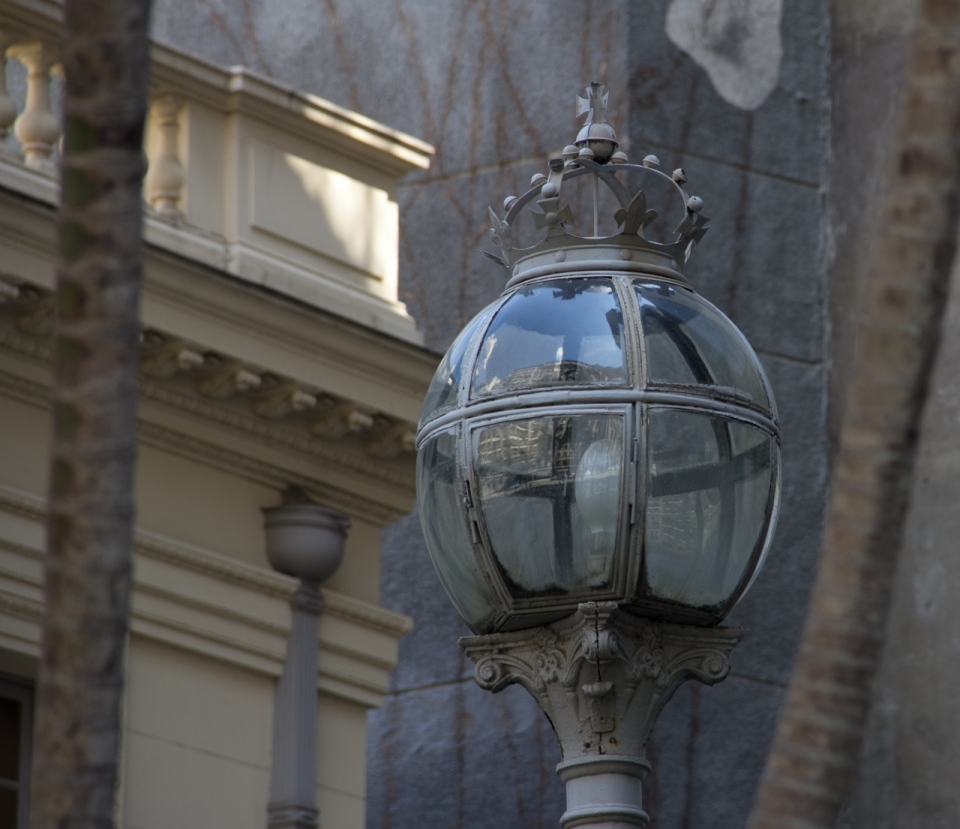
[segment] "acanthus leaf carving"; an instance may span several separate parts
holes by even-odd
[[[743,635],[740,629],[672,625],[630,615],[613,603],[583,603],[575,614],[546,627],[460,639],[461,648],[476,664],[475,679],[480,687],[496,693],[511,684],[520,684],[533,695],[554,726],[560,740],[564,758],[597,755],[643,756],[643,747],[658,713],[683,681],[693,678],[710,685],[722,680],[729,671],[728,654]]]

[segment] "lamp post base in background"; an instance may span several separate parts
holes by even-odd
[[[530,692],[551,722],[560,743],[563,760],[556,771],[567,786],[567,810],[560,820],[564,828],[624,829],[647,826],[650,817],[642,809],[642,782],[650,768],[643,749],[657,716],[678,687],[690,678],[712,686],[729,674],[729,653],[744,635],[741,628],[705,627],[660,623],[621,611],[615,603],[581,603],[577,613],[551,625],[520,631],[461,638],[460,647],[475,663],[475,680],[480,687],[495,693],[516,682]]]

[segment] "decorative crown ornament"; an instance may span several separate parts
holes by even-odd
[[[536,174],[531,180],[531,188],[520,197],[510,196],[504,202],[505,214],[502,219],[490,207],[491,237],[499,248],[499,253],[481,252],[505,267],[512,275],[507,287],[548,272],[562,262],[567,267],[598,265],[631,271],[642,262],[645,271],[665,269],[664,275],[682,279],[681,271],[694,246],[708,230],[710,220],[702,213],[703,201],[698,197],[689,195],[683,187],[688,178],[679,167],[670,176],[660,171],[657,156],[647,155],[641,164],[629,163],[626,154],[617,151],[616,133],[605,118],[608,95],[605,84],[593,83],[586,88],[586,95],[577,97],[577,115],[588,115],[575,143],[565,147],[560,158],[550,158],[548,175]],[[676,241],[661,243],[647,239],[644,231],[658,216],[657,210],[648,209],[646,196],[642,188],[633,194],[622,180],[628,172],[664,179],[678,190],[686,212],[675,229]],[[594,177],[594,235],[576,236],[567,228],[575,223],[571,207],[561,197],[565,182],[593,173]],[[598,199],[597,184],[600,180],[609,188],[619,205],[613,216],[620,230],[612,236],[599,236],[598,231]],[[514,228],[522,210],[535,200],[540,211],[531,210],[537,231],[546,228],[546,236],[529,248],[520,248],[515,245]]]

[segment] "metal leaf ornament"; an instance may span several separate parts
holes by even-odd
[[[649,225],[657,218],[658,214],[656,210],[646,210],[646,198],[643,191],[639,191],[633,198],[627,208],[620,208],[615,212],[614,217],[618,225],[624,225],[623,234],[628,235],[638,235],[643,237],[643,228]]]

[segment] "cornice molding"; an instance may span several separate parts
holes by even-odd
[[[50,363],[52,359],[52,352],[51,345],[49,340],[24,335],[5,325],[0,325],[0,346],[16,353],[33,359],[46,364]]]
[[[166,385],[140,377],[140,394],[145,398],[223,425],[252,436],[315,456],[332,465],[408,490],[412,494],[415,489],[415,478],[412,473],[378,464],[371,458],[339,448],[335,443],[310,438],[276,426],[264,420],[213,404],[197,396],[188,395]]]
[[[317,478],[283,468],[146,420],[141,416],[138,428],[139,439],[147,444],[195,460],[202,460],[211,465],[281,490],[292,484],[301,486],[324,504],[383,526],[393,523],[406,515],[407,511],[329,484]],[[183,395],[141,377],[141,391],[144,398],[233,429],[270,447],[280,446],[314,456],[335,469],[341,469],[405,491],[413,501],[415,484],[413,476],[354,453],[350,453],[263,422]],[[51,392],[49,387],[13,373],[0,370],[0,393],[48,410]],[[49,358],[49,347],[38,345],[35,339],[12,332],[0,325],[0,346],[44,362]]]
[[[171,265],[174,280],[155,278],[147,271],[144,289],[147,295],[255,335],[258,342],[276,345],[285,352],[290,352],[346,370],[353,374],[374,379],[377,385],[408,396],[413,385],[421,385],[425,391],[442,357],[421,347],[310,306],[301,304],[225,273],[213,273],[181,261],[177,255],[156,249],[149,254]],[[230,295],[229,303],[223,299],[226,294]]]
[[[239,586],[287,601],[297,589],[298,581],[290,577],[143,530],[134,530],[134,549],[136,553],[173,564]],[[323,587],[321,591],[325,605],[325,612],[397,637],[407,634],[412,630],[413,624],[410,618]],[[45,500],[37,496],[0,484],[0,510],[36,521],[45,521],[47,513]],[[0,547],[42,561],[44,553],[28,546],[0,539]],[[278,631],[285,636],[288,629],[284,627]]]
[[[43,616],[43,606],[41,603],[24,599],[5,593],[0,593],[0,615],[13,616],[33,622],[42,622]]]
[[[134,537],[135,563],[131,628],[134,634],[276,677],[282,672],[287,637],[290,627],[288,604],[299,584],[295,579],[139,529]],[[396,639],[412,630],[412,619],[331,590],[322,590],[325,609],[321,623],[319,689],[368,706],[377,706],[387,689],[388,673],[396,664]],[[0,537],[0,553],[12,554],[0,571],[0,616],[21,620],[21,626],[5,631],[14,648],[38,652],[43,614],[42,550]],[[39,523],[46,517],[44,499],[0,484],[0,511]],[[202,583],[182,576],[186,570],[231,588],[231,592],[208,594]],[[18,558],[31,563],[16,564]],[[146,567],[147,559],[157,563]]]
[[[142,325],[157,329],[174,338],[183,337],[202,347],[307,385],[322,386],[332,394],[338,394],[337,384],[350,384],[360,404],[383,410],[387,416],[413,422],[418,418],[420,403],[441,356],[414,344],[241,279],[223,270],[222,250],[202,232],[188,226],[176,226],[146,210],[145,229],[146,247]],[[2,275],[14,288],[23,285],[44,295],[53,291],[56,182],[43,173],[6,159],[0,154],[0,204],[4,212],[0,238],[12,253]],[[176,235],[178,252],[152,242],[154,227]],[[31,200],[27,178],[45,186]]]
[[[0,484],[0,509],[15,515],[30,519],[44,521],[47,514],[46,503],[43,499],[28,493]],[[9,549],[19,548],[24,545],[17,545],[4,539],[3,544]],[[44,557],[42,551],[35,551],[40,558]]]
[[[138,428],[139,439],[151,446],[178,454],[189,459],[198,460],[281,491],[292,484],[302,487],[321,504],[364,519],[379,526],[387,526],[405,516],[407,512],[328,484],[323,481],[249,456],[141,419]]]

